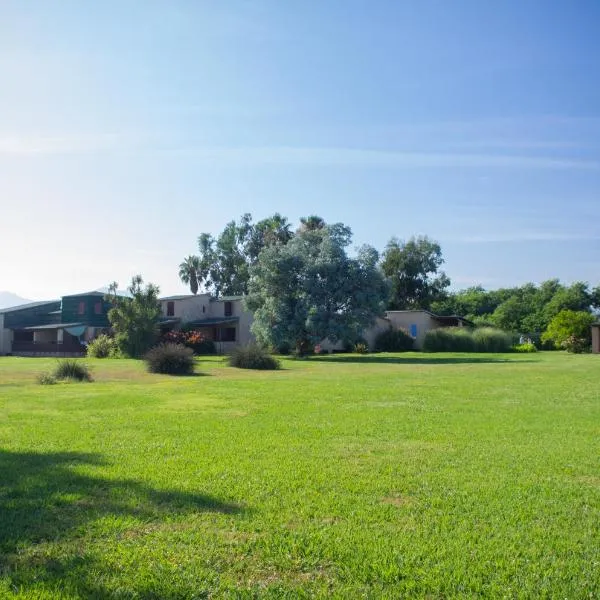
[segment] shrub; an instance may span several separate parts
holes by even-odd
[[[112,337],[102,334],[89,343],[87,347],[87,356],[95,358],[107,358],[116,356],[118,351],[116,341]]]
[[[149,372],[175,375],[188,375],[194,373],[194,359],[192,349],[181,344],[165,343],[154,347],[144,357]]]
[[[405,329],[395,329],[389,328],[389,329],[378,334],[375,340],[374,347],[375,351],[380,352],[399,352],[412,350],[414,346],[414,339]]]
[[[589,341],[585,338],[579,337],[574,335],[570,336],[562,342],[561,347],[565,349],[567,352],[574,353],[584,353],[590,351],[590,345]]]
[[[365,343],[359,342],[355,344],[354,348],[354,352],[360,354],[367,354],[368,352],[368,347]]]
[[[274,370],[280,368],[280,363],[264,349],[254,343],[243,347],[236,347],[228,358],[230,366],[247,369],[268,370]]]
[[[475,352],[493,352],[497,353],[510,352],[512,348],[512,337],[510,334],[498,329],[487,327],[484,327],[473,330],[472,334],[475,347]]]
[[[191,348],[196,355],[216,354],[216,347],[213,341],[207,338],[204,333],[198,330],[188,329],[190,330],[170,331],[165,333],[161,336],[160,343],[179,344]]]
[[[47,373],[41,373],[37,378],[38,383],[42,385],[52,385],[57,383],[57,381],[53,374]]]
[[[452,327],[450,328],[440,328],[428,331],[425,336],[423,345],[423,349],[428,352],[475,352],[475,342],[472,334],[468,329],[460,327]]]
[[[53,375],[56,380],[92,381],[92,377],[89,368],[85,363],[72,359],[65,359],[58,362],[54,370]]]
[[[534,343],[530,342],[524,342],[526,343],[519,344],[513,347],[513,351],[520,353],[532,353],[537,352],[537,349]]]

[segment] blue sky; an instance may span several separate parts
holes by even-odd
[[[160,286],[165,295],[186,291],[176,276],[180,260],[196,250],[196,238],[203,231],[218,233],[226,222],[250,211],[257,220],[278,211],[293,220],[312,213],[352,226],[356,244],[370,243],[381,250],[389,238],[425,234],[441,242],[448,273],[457,289],[479,283],[489,288],[551,278],[600,282],[600,87],[600,2],[592,1],[414,2],[341,0],[185,2],[3,0],[0,11],[0,287],[34,300],[95,288],[117,279],[122,288],[136,272]]]

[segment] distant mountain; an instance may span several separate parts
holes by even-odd
[[[0,291],[0,309],[8,308],[31,302],[31,300],[26,299],[19,296],[13,293],[6,291]]]

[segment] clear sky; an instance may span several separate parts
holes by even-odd
[[[441,243],[449,276],[457,288],[479,283],[489,288],[549,279],[600,281],[600,1],[470,1],[298,0],[274,1],[0,0],[0,288],[34,300],[101,287],[116,279],[122,288],[136,272],[160,286],[164,295],[187,291],[177,278],[178,262],[196,250],[196,238],[203,231],[218,233],[228,221],[250,211],[257,220],[278,211],[294,222],[311,213],[352,226],[357,244],[370,243],[381,250],[390,237],[427,234]]]

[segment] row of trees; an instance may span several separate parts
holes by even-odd
[[[449,294],[445,298],[432,302],[431,311],[441,314],[457,314],[462,315],[480,325],[490,325],[509,331],[519,332],[535,336],[547,330],[552,320],[564,310],[591,313],[592,309],[600,309],[600,285],[593,289],[585,282],[577,282],[565,287],[558,279],[552,279],[537,285],[530,283],[521,286],[487,291],[480,287],[473,287]]]
[[[205,232],[198,237],[198,254],[189,256],[180,264],[179,276],[195,295],[201,289],[216,295],[246,295],[248,308],[254,312],[254,333],[260,342],[276,347],[291,345],[300,351],[324,338],[353,341],[384,310],[427,309],[440,314],[460,314],[480,324],[540,337],[557,315],[566,310],[591,314],[592,307],[600,308],[600,286],[592,289],[582,281],[566,287],[557,280],[549,280],[538,286],[533,284],[491,291],[476,287],[453,293],[449,292],[450,280],[441,269],[444,262],[440,244],[424,236],[402,241],[392,237],[381,255],[371,246],[362,246],[353,257],[346,252],[352,241],[351,229],[342,223],[328,224],[320,217],[314,215],[301,219],[299,227],[294,231],[288,219],[277,213],[254,224],[250,213],[228,223],[217,238]]]

